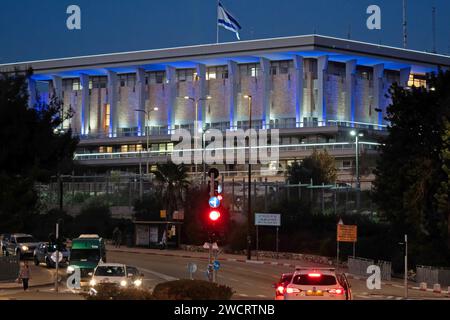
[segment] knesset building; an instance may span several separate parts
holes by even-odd
[[[109,54],[17,63],[0,66],[1,71],[32,68],[35,74],[29,79],[30,105],[35,103],[35,92],[38,87],[43,99],[48,99],[51,92],[62,99],[65,108],[74,110],[74,117],[64,123],[64,130],[70,128],[81,139],[75,158],[85,173],[99,173],[114,170],[138,172],[140,164],[147,161],[152,165],[169,160],[174,147],[171,136],[175,129],[182,128],[193,131],[196,116],[200,130],[212,128],[224,131],[249,127],[249,95],[252,101],[252,127],[256,129],[279,129],[280,135],[279,161],[253,166],[256,178],[285,179],[285,170],[290,163],[310,155],[314,149],[328,151],[335,159],[340,181],[354,184],[355,140],[350,134],[351,129],[365,133],[360,139],[361,166],[369,168],[374,166],[377,153],[377,137],[386,133],[385,115],[390,99],[386,96],[391,85],[396,82],[403,86],[426,86],[426,74],[450,67],[450,57],[429,53],[316,35],[301,36]],[[226,164],[219,167],[227,178],[246,176],[245,165]],[[368,170],[362,173],[363,187],[373,179]],[[203,171],[203,167],[191,165],[191,171]]]

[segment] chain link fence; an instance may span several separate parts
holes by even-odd
[[[348,271],[350,274],[362,276],[368,276],[367,272],[367,268],[372,265],[376,265],[380,267],[381,275],[381,280],[387,281],[391,280],[392,269],[391,262],[380,260],[375,263],[375,260],[356,257],[348,257]]]

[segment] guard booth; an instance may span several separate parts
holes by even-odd
[[[152,248],[156,248],[160,249],[163,245],[163,240],[166,235],[166,246],[168,248],[179,248],[180,244],[180,236],[181,228],[183,223],[176,221],[133,221],[134,229],[134,246],[141,247]]]

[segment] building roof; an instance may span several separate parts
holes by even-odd
[[[272,60],[287,60],[298,54],[306,58],[329,55],[330,61],[346,62],[355,58],[360,65],[371,66],[384,63],[387,69],[397,70],[407,67],[412,67],[415,72],[424,73],[437,70],[438,67],[450,68],[450,56],[443,55],[343,39],[317,35],[298,36],[246,41],[191,46],[161,49],[126,52],[95,55],[5,64],[0,65],[0,71],[13,71],[17,69],[23,70],[32,67],[38,79],[40,74],[43,81],[47,76],[56,75],[64,77],[73,77],[83,73],[91,75],[104,75],[108,69],[119,73],[134,72],[138,66],[147,70],[164,70],[166,66],[172,66],[178,68],[194,68],[197,64],[214,65],[225,65],[230,59],[239,63],[247,63],[258,62],[260,58],[266,58]]]

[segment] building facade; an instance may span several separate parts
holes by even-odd
[[[384,120],[390,100],[387,95],[392,83],[398,83],[403,86],[426,86],[426,74],[450,68],[450,57],[359,42],[314,35],[175,48],[101,55],[1,65],[0,71],[33,68],[35,74],[29,79],[30,105],[34,105],[37,88],[43,100],[54,94],[63,101],[65,110],[73,110],[73,117],[64,123],[63,130],[71,129],[81,139],[75,158],[85,171],[94,173],[116,170],[136,172],[142,164],[148,161],[151,165],[168,160],[174,146],[170,135],[178,128],[193,130],[196,116],[203,129],[214,128],[223,131],[249,127],[248,96],[252,96],[252,127],[262,129],[280,129],[280,161],[255,167],[256,177],[281,178],[290,162],[309,156],[314,149],[325,149],[335,157],[341,182],[354,183],[355,142],[349,133],[354,129],[364,131],[364,137],[360,139],[361,165],[368,169],[363,175],[370,183],[370,168],[374,166],[377,152],[377,138],[385,133],[387,124]],[[224,165],[220,167],[227,177],[237,177],[246,166]]]

